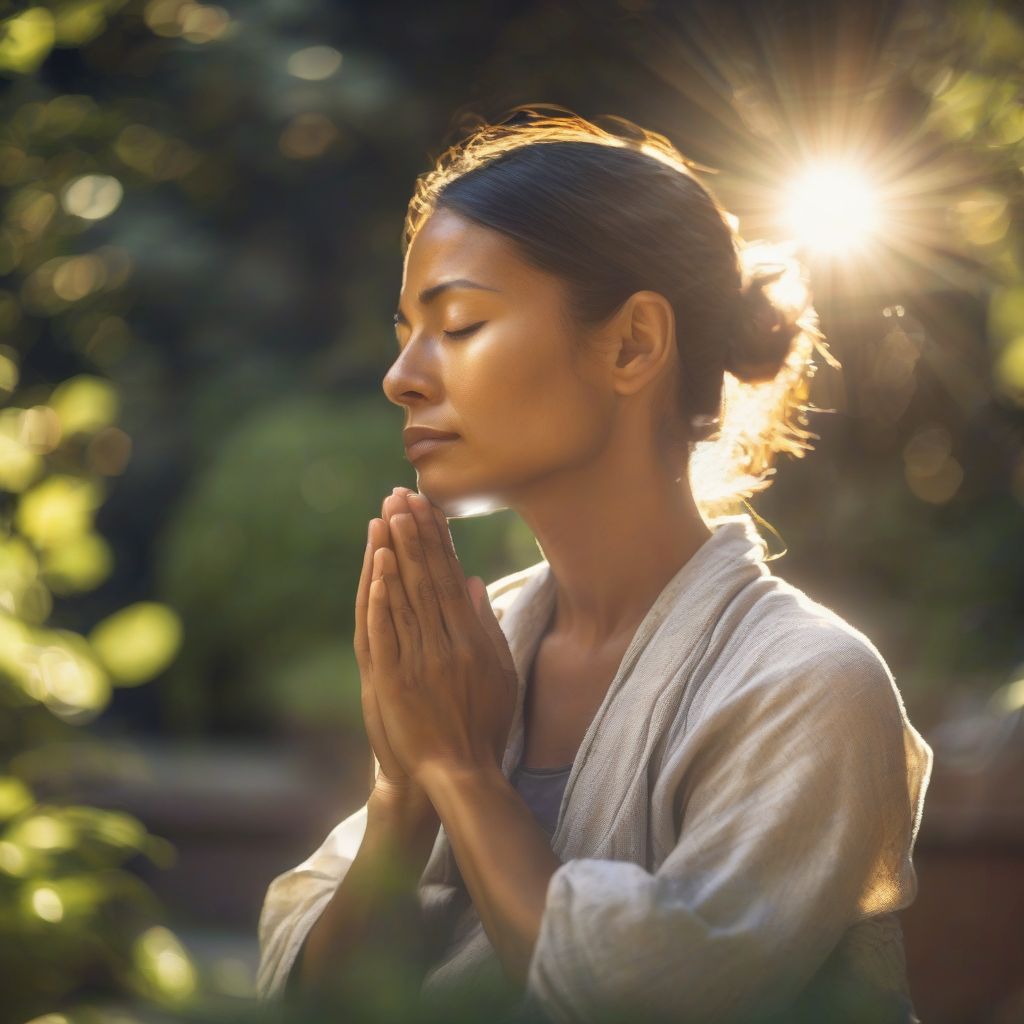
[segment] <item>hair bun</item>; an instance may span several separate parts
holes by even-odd
[[[792,348],[794,340],[803,328],[797,321],[810,299],[798,267],[793,261],[776,257],[768,267],[761,263],[745,275],[745,282],[742,287],[736,328],[729,340],[726,369],[740,380],[750,383],[769,381],[777,376]],[[765,289],[773,285],[778,289],[784,283],[795,281],[799,288],[786,288],[789,297],[800,294],[796,303],[781,301],[775,289],[770,293]]]

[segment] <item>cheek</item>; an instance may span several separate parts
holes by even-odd
[[[473,446],[487,450],[490,456],[531,465],[588,450],[600,428],[602,399],[591,383],[573,365],[567,339],[528,332],[525,327],[510,340],[507,336],[475,351],[449,386]]]

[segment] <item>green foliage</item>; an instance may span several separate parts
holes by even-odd
[[[137,878],[129,863],[141,854],[160,866],[170,865],[174,852],[169,843],[148,833],[133,816],[61,800],[54,748],[66,744],[79,729],[72,723],[92,720],[108,701],[111,681],[85,639],[66,630],[52,630],[5,611],[2,618],[5,663],[0,673],[0,759],[9,773],[0,776],[0,949],[4,950],[0,979],[4,988],[3,1019],[15,1021],[45,1011],[86,984],[99,991],[131,991],[151,1000],[178,1002],[186,995],[179,980],[149,970],[146,939],[163,914],[151,893]],[[167,659],[147,666],[158,671]]]
[[[369,520],[380,515],[380,503],[396,484],[415,488],[415,476],[400,452],[401,412],[380,398],[358,397],[336,400],[313,396],[286,396],[247,417],[227,434],[181,497],[159,546],[161,590],[184,617],[189,644],[161,687],[170,722],[183,729],[208,729],[212,723],[245,720],[259,726],[282,720],[361,729],[358,673],[352,646],[355,600]],[[510,513],[453,523],[453,533],[467,575],[495,576],[527,553],[519,523]],[[232,667],[227,677],[215,678],[226,663]],[[541,558],[534,545],[532,560]]]
[[[37,71],[54,47],[75,47],[89,42],[104,30],[108,16],[124,6],[127,0],[57,0],[49,3],[32,5],[0,21],[0,74],[30,74]]]
[[[943,11],[939,24],[920,34],[914,79],[931,98],[925,122],[947,140],[947,161],[961,156],[972,180],[961,189],[952,210],[954,225],[975,259],[985,267],[993,348],[993,381],[997,392],[1024,408],[1024,312],[1017,297],[1024,280],[1024,240],[1020,228],[1024,212],[1024,27],[1019,10],[1007,4],[962,0]]]
[[[96,528],[96,517],[108,493],[108,479],[123,470],[131,442],[118,424],[120,405],[118,387],[88,366],[65,360],[59,371],[33,346],[46,333],[64,337],[110,324],[119,309],[118,272],[97,253],[73,254],[82,219],[70,211],[90,212],[81,197],[62,191],[92,160],[68,146],[68,136],[96,116],[95,104],[83,97],[58,97],[46,108],[14,90],[0,99],[0,173],[7,188],[0,234],[0,309],[7,341],[0,349],[0,764],[4,766],[0,781],[0,1020],[19,1021],[51,1010],[86,987],[98,993],[133,993],[146,1000],[177,1005],[190,994],[188,959],[161,925],[162,909],[131,867],[140,856],[166,867],[174,850],[128,814],[81,805],[65,797],[52,767],[60,760],[55,754],[105,709],[117,685],[143,683],[161,672],[175,656],[180,642],[176,612],[156,602],[137,602],[95,624],[91,640],[58,622],[56,599],[81,597],[107,580],[115,564],[110,546]],[[95,37],[120,3],[67,3],[28,7],[0,24],[0,72],[31,75],[54,46],[77,46]],[[167,968],[176,955],[185,967]]]
[[[0,947],[3,953],[4,1019],[15,1020],[46,1009],[87,981],[116,991],[127,986],[157,999],[166,995],[159,978],[145,976],[133,944],[161,915],[150,893],[124,865],[139,853],[166,865],[172,852],[168,844],[148,834],[138,821],[126,814],[60,802],[59,791],[43,802],[33,787],[33,755],[36,745],[61,743],[104,708],[116,679],[108,675],[88,640],[70,631],[45,626],[48,593],[39,558],[27,557],[17,563],[28,575],[7,577],[8,606],[0,614],[3,656],[0,668],[0,760],[10,773],[0,777]],[[157,661],[147,649],[139,659],[124,651],[122,662],[130,666],[132,683],[163,669],[173,650],[165,644]],[[52,533],[34,543],[17,534],[10,519],[6,528],[7,544],[33,557],[58,541]],[[58,519],[68,510],[56,500],[48,514]],[[16,522],[23,506],[14,495],[12,521]],[[142,623],[137,640],[144,641],[146,625]],[[26,597],[34,590],[40,596],[34,603]]]
[[[712,119],[687,123],[686,60],[659,60],[673,82],[656,95],[648,67],[613,60],[605,37],[548,4],[524,4],[497,33],[488,7],[400,4],[379,14],[350,5],[262,0],[226,8],[174,0],[53,0],[0,5],[0,188],[0,949],[0,1018],[14,1022],[60,1009],[75,1024],[111,1019],[84,994],[160,1001],[188,1020],[198,974],[132,869],[137,859],[167,865],[173,851],[129,816],[60,798],[75,773],[69,751],[122,689],[154,680],[165,731],[207,734],[317,728],[338,736],[362,728],[352,641],[353,606],[367,523],[393,485],[416,483],[400,445],[401,414],[380,395],[380,378],[394,349],[388,321],[398,289],[400,218],[413,183],[466,94],[542,98],[676,124],[682,149],[699,155]],[[908,4],[891,38],[889,88],[907,91],[908,121],[949,166],[929,222],[929,269],[958,248],[957,283],[987,310],[987,329],[935,319],[932,336],[890,318],[877,352],[863,345],[846,366],[861,422],[801,466],[784,466],[758,505],[806,558],[807,590],[834,579],[834,605],[884,644],[909,695],[942,692],[960,675],[998,677],[1020,654],[1020,509],[1024,496],[1018,417],[1024,404],[1024,267],[1020,228],[1024,189],[1024,24],[1009,3]],[[491,580],[539,558],[532,536],[512,513],[452,523],[465,572]],[[644,3],[614,4],[615,22],[641,50]],[[745,183],[762,186],[743,138],[732,159]],[[157,602],[127,595],[152,564]],[[784,91],[766,87],[767,121],[783,121]],[[122,507],[117,534],[100,532],[96,517]],[[831,53],[787,61],[790,66],[828,67]],[[109,583],[117,611],[94,598]],[[268,1007],[265,1019],[306,1019]],[[1003,419],[988,415],[992,388]],[[125,550],[146,564],[123,567]],[[856,370],[877,356],[878,373]]]

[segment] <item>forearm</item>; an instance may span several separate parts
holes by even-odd
[[[290,995],[315,991],[319,993],[344,985],[364,964],[376,957],[400,958],[409,967],[425,970],[427,950],[423,946],[423,930],[416,888],[436,836],[436,826],[410,830],[392,822],[370,820],[358,852],[332,897],[306,937],[285,991]]]
[[[523,987],[544,911],[548,882],[561,863],[550,847],[548,838],[519,794],[495,765],[491,768],[459,768],[431,766],[424,770],[420,779],[440,817],[468,891],[487,934],[498,955],[509,978]]]

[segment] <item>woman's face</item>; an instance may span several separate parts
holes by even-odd
[[[608,440],[616,398],[593,337],[586,338],[586,349],[562,318],[566,296],[560,280],[525,263],[507,237],[443,208],[432,213],[407,251],[396,329],[399,354],[382,381],[387,399],[406,408],[405,427],[425,426],[459,435],[422,454],[412,453],[420,490],[451,516],[478,514],[519,504],[553,475],[580,468],[598,456]],[[439,287],[460,279],[469,283]]]

